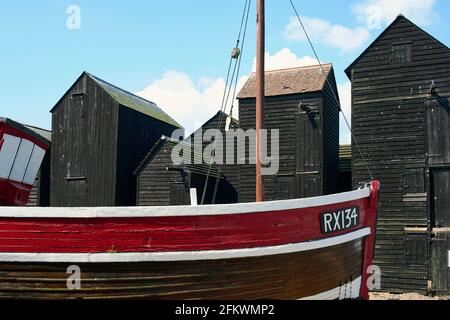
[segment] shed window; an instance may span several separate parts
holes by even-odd
[[[293,199],[294,197],[294,186],[295,188],[294,180],[294,176],[277,176],[276,180],[275,191],[275,200],[284,200]]]
[[[412,44],[410,43],[403,43],[399,44],[393,44],[392,47],[391,55],[390,60],[391,64],[395,64],[400,65],[408,64],[412,62]]]
[[[414,264],[415,263],[423,263],[427,260],[428,254],[427,238],[427,234],[406,234],[404,241],[404,256],[405,262]]]
[[[425,172],[424,168],[406,168],[404,173],[403,182],[403,188],[406,194],[407,193],[421,193],[425,192]]]

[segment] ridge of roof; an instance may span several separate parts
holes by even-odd
[[[282,69],[266,71],[265,74],[265,97],[309,93],[322,91],[329,77],[333,72],[333,66],[330,62],[325,64]],[[246,82],[240,91],[237,97],[238,99],[253,98],[256,96],[256,83],[255,74],[253,73]],[[322,71],[322,67],[325,72],[325,76]]]
[[[83,76],[87,76],[94,81],[114,100],[121,105],[128,108],[144,114],[179,128],[183,128],[179,123],[170,116],[155,103],[145,99],[110,83],[86,71],[84,71],[64,94],[50,111],[51,113],[57,108],[60,103],[69,93],[80,80]]]
[[[362,57],[366,55],[374,45],[376,43],[388,32],[397,24],[402,21],[405,21],[409,23],[413,26],[445,47],[448,48],[448,46],[443,43],[428,32],[423,29],[402,14],[400,13],[394,20],[392,23],[387,26],[379,36],[374,39],[371,43],[344,71],[349,79],[351,80],[351,71],[356,64],[362,59]]]
[[[31,126],[18,122],[6,117],[0,117],[0,123],[4,123],[13,127],[17,129],[21,130],[30,135],[34,137],[40,141],[48,145],[52,144],[51,143],[51,134],[49,140],[48,135],[42,133],[45,131],[48,133],[52,133],[51,132],[37,127]]]
[[[180,128],[183,128],[178,122],[171,117],[164,111],[155,103],[123,89],[104,80],[87,72],[84,73],[95,81],[99,85],[116,101],[120,104],[124,106],[162,121]]]

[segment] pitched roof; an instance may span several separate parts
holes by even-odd
[[[37,127],[25,124],[22,124],[22,125],[43,137],[49,141],[51,141],[51,131],[49,130]]]
[[[186,164],[182,166],[194,173],[202,175],[206,175],[209,173],[210,177],[223,179],[223,176],[220,171],[218,166],[215,164],[211,165],[211,170],[209,164],[204,161],[203,156],[203,151],[199,153],[195,151],[195,145],[186,141],[186,140],[181,141],[164,136],[162,136],[152,148],[134,172],[134,175],[138,175],[141,171],[153,157],[153,156],[157,154],[163,145],[166,144],[170,145],[172,148],[178,145],[183,145],[187,148],[191,148],[191,164]]]
[[[401,22],[405,22],[409,24],[413,27],[417,28],[417,29],[436,41],[440,44],[447,48],[449,48],[447,46],[427,32],[425,31],[403,15],[399,14],[395,20],[372,42],[355,60],[354,62],[350,64],[350,66],[345,69],[345,72],[348,78],[351,80],[351,71],[354,67],[375,45],[378,41],[382,38],[394,27]]]
[[[47,145],[51,145],[51,132],[47,130],[31,126],[26,125],[7,118],[0,117],[0,123],[4,123],[8,125],[24,132],[34,137]]]
[[[211,122],[217,118],[221,116],[223,122],[223,126],[220,130],[225,130],[225,121],[229,115],[222,111],[218,111],[215,115],[205,122],[203,125],[182,141],[177,140],[166,136],[162,136],[150,150],[143,160],[141,162],[133,174],[137,175],[154,155],[158,152],[159,148],[163,143],[167,143],[173,146],[180,144],[184,144],[188,147],[192,147],[196,146],[191,142],[195,134],[195,133],[207,126]],[[199,154],[193,152],[192,155],[194,164],[190,165],[186,165],[186,167],[195,173],[206,175],[209,170],[209,164],[202,161],[202,164],[196,164],[202,160],[198,159],[193,158]],[[213,177],[222,177],[216,164],[211,167],[210,175]],[[232,118],[232,126],[237,127],[240,125],[237,119]]]
[[[265,72],[265,95],[266,97],[322,91],[327,78],[332,70],[332,64],[323,64],[322,66],[326,74],[325,76],[320,65],[318,65],[294,68],[270,71]],[[239,93],[237,99],[256,98],[256,76],[254,72],[249,78]]]
[[[85,73],[90,77],[99,85],[115,100],[121,105],[150,116],[154,118],[175,126],[181,128],[182,126],[172,118],[154,103],[136,95],[124,90],[101,79],[91,74]]]
[[[63,97],[60,101],[69,93],[77,82],[85,75],[93,80],[104,90],[118,103],[123,106],[144,114],[172,125],[179,128],[183,128],[180,124],[166,113],[155,103],[138,96],[120,88],[101,79],[87,72],[83,72],[81,76],[77,80],[73,86],[65,93]],[[59,101],[54,108],[49,112],[53,112],[59,104]]]
[[[216,113],[216,114],[204,123],[201,127],[197,129],[186,138],[187,139],[193,137],[197,131],[201,130],[206,128],[209,124],[217,119],[218,120],[221,120],[221,128],[218,129],[221,130],[225,130],[226,123],[226,119],[227,119],[229,115],[224,112],[220,110]],[[232,117],[231,120],[231,128],[238,128],[239,126],[239,121],[236,119]]]

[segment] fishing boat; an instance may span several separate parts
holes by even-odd
[[[0,117],[0,205],[24,205],[28,203],[31,190],[36,177],[45,155],[49,148],[50,142],[42,136],[19,123],[10,119]]]
[[[224,205],[203,205],[156,207],[33,208],[18,207],[16,203],[10,202],[8,207],[0,207],[0,298],[11,299],[223,299],[233,300],[274,299],[287,300],[310,299],[368,299],[368,272],[372,262],[375,234],[379,184],[374,180],[357,191],[311,198],[264,202],[264,190],[261,161],[261,142],[257,134],[256,202]],[[257,133],[263,128],[264,99],[264,0],[257,0],[258,24],[257,76],[258,82],[257,111]]]

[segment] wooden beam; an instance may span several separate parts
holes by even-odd
[[[261,165],[262,165],[262,150],[261,141],[262,143],[261,131],[264,127],[264,108],[265,86],[265,63],[264,59],[265,51],[265,11],[264,0],[257,0],[257,54],[256,73],[257,85],[256,108],[256,202],[260,202],[264,201],[264,188]]]

